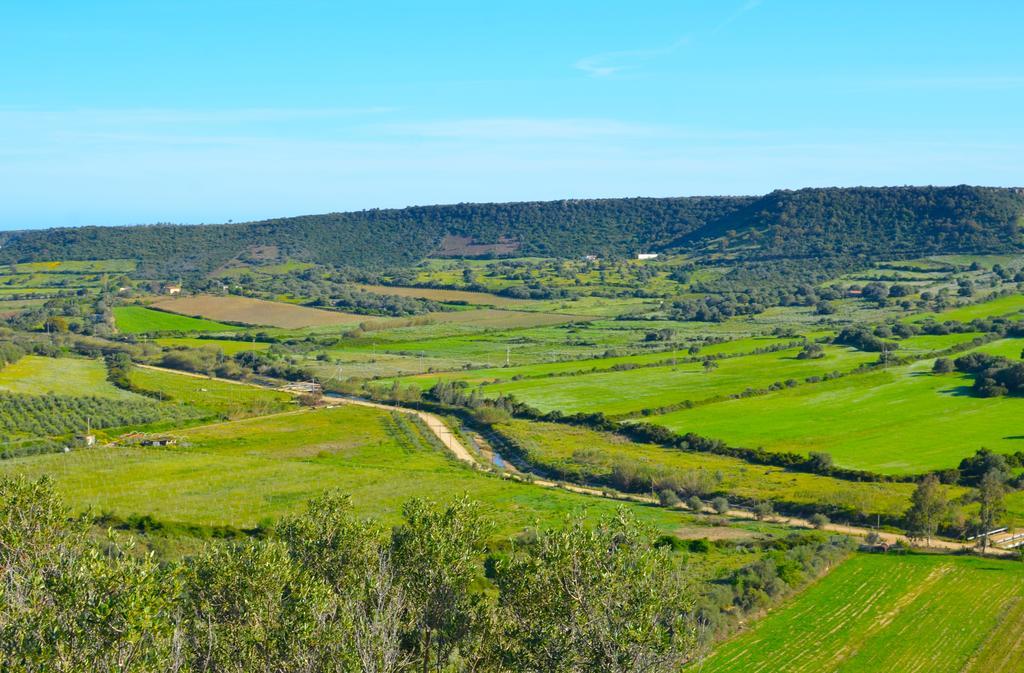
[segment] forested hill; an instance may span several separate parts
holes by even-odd
[[[360,267],[394,266],[415,262],[440,249],[446,236],[467,238],[478,244],[506,243],[504,250],[519,255],[576,257],[588,254],[609,256],[633,254],[642,249],[661,248],[673,240],[721,218],[755,200],[750,197],[693,197],[685,198],[648,198],[442,205],[302,216],[239,224],[211,225],[158,225],[127,227],[90,227],[14,232],[0,251],[0,263],[63,259],[130,258],[140,260],[143,274],[206,272],[258,248],[272,246],[281,257],[322,263]]]
[[[698,247],[712,243],[719,249],[736,250],[745,259],[786,259],[844,257],[875,259],[950,252],[1003,253],[1021,249],[1024,220],[1024,190],[957,186],[947,188],[931,187],[812,189],[773,192],[674,242],[678,247]]]
[[[433,206],[303,216],[239,224],[78,228],[9,233],[0,252],[0,263],[64,259],[136,258],[144,275],[204,273],[236,258],[257,254],[355,267],[380,267],[410,264],[447,247],[450,254],[484,254],[487,244],[502,244],[492,250],[502,254],[574,257],[585,255],[623,256],[642,251],[689,250],[727,253],[742,260],[860,257],[881,259],[940,252],[1014,252],[1023,249],[1024,190],[960,186],[947,188],[923,187],[816,189],[774,192],[762,197],[640,198]]]

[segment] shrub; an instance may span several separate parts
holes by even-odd
[[[690,552],[699,553],[708,553],[711,549],[711,542],[706,538],[698,538],[690,541],[688,547]]]
[[[680,503],[680,499],[674,490],[667,488],[663,488],[658,494],[658,498],[661,505],[667,507],[672,507],[676,506]]]
[[[753,508],[754,515],[759,520],[763,520],[769,518],[775,514],[774,508],[770,502],[766,501],[759,501]]]

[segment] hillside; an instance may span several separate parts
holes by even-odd
[[[626,256],[642,250],[677,250],[719,254],[725,252],[738,261],[824,258],[892,259],[912,254],[966,252],[1006,253],[1020,250],[1024,193],[1019,190],[962,186],[945,188],[923,187],[816,189],[774,192],[762,197],[637,198],[494,204],[463,204],[313,215],[225,225],[159,225],[128,227],[90,227],[9,233],[0,254],[0,263],[33,261],[120,258],[138,259],[141,276],[207,273],[232,260],[256,257],[369,268],[409,265],[431,254],[578,257],[582,255]]]
[[[1022,243],[1021,228],[1024,223],[1024,191],[981,187],[958,186],[949,188],[931,187],[812,189],[773,192],[681,238],[675,244],[683,247],[699,246],[713,240],[718,246],[737,251],[746,260],[843,257],[892,258],[904,256],[968,251],[978,253],[999,253],[1019,249]]]
[[[50,259],[92,259],[118,257],[139,259],[141,274],[208,272],[231,260],[249,255],[288,258],[327,264],[366,267],[398,266],[412,263],[439,249],[445,236],[467,238],[480,245],[513,240],[515,254],[574,257],[583,254],[626,255],[641,247],[660,246],[722,217],[752,200],[748,198],[718,197],[586,200],[495,204],[464,204],[304,216],[238,224],[214,225],[160,225],[129,227],[91,227],[15,232],[0,252],[0,262],[20,262]]]

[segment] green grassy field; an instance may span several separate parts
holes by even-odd
[[[160,345],[167,347],[214,348],[229,356],[242,352],[267,350],[271,344],[264,342],[245,341],[222,339],[207,339],[191,337],[167,337],[153,340]]]
[[[566,425],[514,420],[497,428],[527,450],[529,460],[543,469],[554,469],[563,474],[575,474],[577,479],[607,478],[616,463],[627,460],[656,472],[690,476],[681,480],[682,484],[694,481],[695,473],[703,471],[705,479],[717,474],[722,480],[712,487],[715,492],[748,500],[768,500],[802,506],[818,504],[839,509],[895,517],[902,515],[910,505],[910,496],[914,488],[913,484],[857,482],[846,481],[769,466],[754,466],[739,459],[712,454],[681,451],[648,444],[633,443],[620,436]],[[966,489],[951,486],[946,492],[951,499],[962,495]]]
[[[154,310],[139,306],[120,306],[113,309],[117,328],[120,332],[130,334],[137,334],[174,331],[185,332],[224,332],[239,331],[238,327],[204,319],[185,316]]]
[[[887,473],[900,474],[955,467],[960,460],[983,446],[994,450],[1013,452],[1024,448],[1024,435],[1020,422],[1024,409],[1024,399],[1009,397],[984,399],[969,394],[972,378],[961,374],[935,375],[930,373],[933,360],[926,360],[909,365],[792,389],[764,396],[728,401],[654,417],[647,419],[680,432],[692,432],[721,439],[733,445],[795,452],[824,451],[832,454],[838,465]],[[1010,348],[1019,352],[1024,340],[1006,339],[985,346],[980,350],[998,353]]]
[[[0,389],[16,393],[36,395],[51,393],[66,395],[85,396],[89,395],[102,397],[139,399],[137,395],[115,387],[107,381],[107,370],[102,360],[69,357],[61,358],[53,358],[37,356],[28,356],[0,370]]]
[[[355,406],[313,411],[304,410],[195,428],[173,433],[182,440],[175,448],[111,448],[20,458],[0,462],[0,474],[53,475],[60,493],[77,509],[91,507],[123,516],[148,513],[162,520],[207,525],[252,526],[265,517],[275,518],[302,508],[307,499],[330,487],[352,494],[359,513],[395,522],[401,503],[415,495],[445,501],[465,494],[485,504],[488,517],[495,521],[502,536],[533,525],[558,523],[568,512],[585,506],[591,515],[613,511],[617,503],[514,482],[476,472],[426,443],[405,416]],[[663,530],[674,530],[690,521],[685,514],[660,508],[635,506],[636,515]]]
[[[458,380],[473,384],[511,380],[515,378],[537,378],[555,374],[578,373],[607,370],[617,366],[630,365],[640,366],[667,363],[672,360],[693,358],[686,348],[675,350],[662,349],[640,354],[587,359],[578,359],[509,367],[496,367],[440,373],[422,374],[403,381],[426,389],[443,380]],[[757,349],[795,342],[799,339],[768,337],[743,338],[701,347],[697,357],[713,355],[735,355],[749,353]]]
[[[967,343],[983,335],[978,332],[966,332],[943,335],[935,335],[921,334],[898,341],[900,356],[909,355],[918,355],[942,351],[963,343]]]
[[[918,322],[931,318],[941,322],[951,320],[966,322],[980,318],[1007,316],[1014,316],[1024,311],[1024,293],[1011,295],[952,309],[939,313],[929,313],[916,315],[910,320]]]
[[[386,324],[359,337],[326,349],[328,355],[346,365],[347,375],[370,377],[389,377],[440,371],[490,368],[478,373],[484,377],[501,375],[494,367],[503,367],[508,355],[514,367],[550,363],[554,368],[567,367],[574,370],[585,366],[592,367],[600,363],[575,365],[563,361],[599,358],[608,353],[623,356],[645,352],[650,355],[650,344],[644,342],[645,333],[651,330],[650,324],[639,321],[595,320],[587,323],[507,329],[492,329],[483,324],[463,323],[433,323],[390,327]],[[663,325],[679,332],[679,340],[684,343],[711,335],[733,338],[749,336],[750,328],[669,322]],[[726,343],[709,348],[730,348]]]
[[[796,358],[798,349],[719,360],[717,368],[709,372],[699,363],[689,363],[673,366],[641,369],[509,382],[485,387],[487,395],[512,394],[518,399],[542,410],[560,410],[567,413],[600,411],[609,414],[621,414],[678,403],[687,400],[697,401],[741,392],[748,388],[765,388],[774,383],[794,379],[799,381],[807,377],[835,371],[850,371],[862,364],[877,360],[877,355],[842,347],[826,346],[826,357],[816,360],[800,360]]]
[[[283,392],[246,385],[152,369],[136,367],[131,370],[130,377],[132,383],[142,389],[164,393],[170,397],[170,402],[193,407],[209,415],[233,417],[265,414],[279,412],[294,403],[291,395]]]
[[[788,604],[756,623],[747,631],[720,646],[698,669],[703,673],[873,673],[887,671],[905,673],[1009,673],[1020,670],[1024,652],[1024,567],[1020,563],[945,556],[908,556],[856,555]]]

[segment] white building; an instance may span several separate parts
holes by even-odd
[[[657,253],[640,253],[636,255],[638,260],[652,260],[658,258],[659,254]]]

